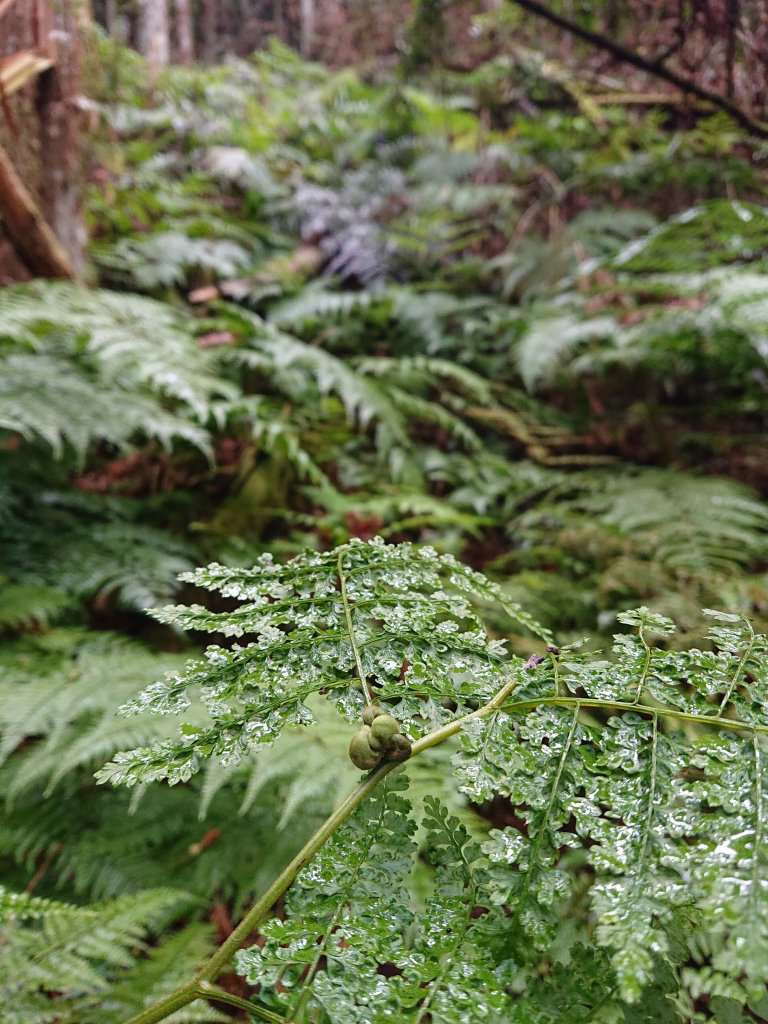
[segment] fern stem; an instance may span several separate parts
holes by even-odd
[[[158,1024],[175,1011],[200,998],[207,998],[210,994],[206,988],[221,972],[241,945],[268,914],[274,904],[286,891],[299,873],[350,815],[392,770],[398,767],[398,763],[387,763],[372,771],[363,781],[325,821],[251,908],[239,924],[198,973],[193,981],[128,1020],[125,1024]],[[517,685],[517,681],[511,681],[501,688],[489,702],[481,708],[434,731],[413,744],[412,756],[440,743],[459,731],[467,720],[482,717],[498,710]]]
[[[570,753],[578,724],[581,706],[578,702],[574,707],[571,725],[560,757],[554,779],[551,788],[548,803],[542,820],[538,827],[536,835],[529,859],[530,867],[527,873],[526,886],[530,889],[540,867],[538,857],[543,837],[553,811],[566,763]]]
[[[633,899],[634,900],[640,880],[645,878],[644,870],[651,838],[656,798],[656,792],[658,781],[658,747],[659,741],[658,714],[654,714],[652,720],[650,779],[648,805],[643,826],[641,843],[638,860],[638,867],[635,877]]]
[[[653,653],[652,649],[646,640],[643,631],[643,626],[641,625],[638,630],[639,638],[645,650],[645,658],[643,668],[637,686],[635,695],[634,704],[638,704],[647,679]]]
[[[443,956],[441,969],[430,985],[428,994],[421,1005],[415,1024],[421,1024],[427,1018],[432,1019],[430,1013],[432,1005],[437,995],[455,964],[469,928],[477,898],[478,887],[475,881],[471,866],[467,861],[463,848],[454,841],[453,843],[457,857],[463,865],[469,891],[464,900],[465,911],[460,928],[455,936],[451,950]]]
[[[764,847],[765,818],[763,792],[763,777],[761,759],[761,750],[757,735],[754,733],[752,740],[755,765],[755,827],[752,850],[751,865],[751,890],[750,911],[753,921],[759,912],[760,903],[759,896],[761,886],[760,873],[760,854]]]
[[[504,711],[511,712],[532,710],[540,706],[553,706],[570,707],[581,706],[607,710],[612,709],[632,711],[643,715],[664,717],[706,725],[750,732],[768,734],[768,726],[724,718],[719,715],[702,715],[684,712],[669,708],[656,707],[630,702],[574,697],[544,697],[520,701],[505,705]],[[418,745],[414,743],[414,752]]]
[[[354,636],[354,628],[350,604],[347,591],[346,579],[343,567],[343,558],[347,547],[343,547],[339,552],[337,564],[341,595],[345,613],[350,644],[352,649],[359,678],[362,686],[366,704],[370,706],[373,702],[371,693],[366,680],[359,651]]]
[[[398,764],[387,763],[372,771],[367,777],[324,822],[258,900],[227,939],[207,962],[192,982],[130,1019],[126,1024],[158,1024],[175,1011],[200,998],[214,997],[205,988],[216,978],[251,932],[255,930],[301,871],[347,818]],[[518,683],[515,679],[503,686],[486,705],[430,733],[413,743],[411,756],[415,756],[427,749],[440,744],[460,731],[467,721],[497,713],[503,707],[507,713],[534,709],[540,706],[559,706],[577,709],[584,707],[624,710],[652,716],[657,721],[659,716],[757,733],[768,733],[768,727],[711,716],[693,714],[672,709],[656,708],[632,702],[573,697],[547,697],[506,703]],[[258,1008],[249,1006],[258,1016]]]
[[[200,998],[206,984],[210,984],[221,972],[250,933],[256,929],[269,912],[274,904],[286,891],[298,874],[356,808],[398,764],[389,762],[372,772],[325,821],[251,908],[239,924],[198,973],[193,981],[146,1010],[131,1018],[126,1024],[158,1024],[176,1010]]]
[[[371,848],[377,838],[376,829],[381,825],[381,821],[385,813],[385,805],[382,804],[379,819],[370,831],[368,844],[365,848],[363,857],[359,860],[351,874],[344,893],[344,898],[339,900],[335,911],[327,925],[322,939],[317,948],[314,959],[307,972],[297,996],[289,1011],[289,1019],[293,1021],[300,1019],[311,994],[311,987],[322,959],[326,954],[329,942],[351,891],[359,876],[362,866],[369,857]]]
[[[187,985],[181,987],[163,999],[132,1017],[126,1024],[158,1024],[176,1011],[193,1002],[199,998],[197,982],[192,982]]]
[[[481,718],[498,711],[517,686],[517,680],[512,680],[499,690],[495,696],[485,705],[480,708],[457,719],[415,741],[412,746],[412,757],[443,742],[460,731],[466,722],[473,719]]]
[[[264,1008],[258,1006],[247,1000],[236,996],[207,982],[203,982],[197,989],[198,998],[220,1002],[239,1008],[262,1020],[276,1024],[288,1024],[282,1016]]]
[[[754,648],[756,640],[755,633],[750,621],[744,617],[745,624],[749,630],[750,634],[750,640],[748,646],[740,660],[720,705],[718,715],[722,716],[748,660]]]
[[[213,980],[228,962],[241,944],[267,915],[274,904],[285,892],[301,870],[309,863],[316,853],[359,805],[397,765],[389,762],[373,771],[364,781],[327,819],[257,901],[239,924],[198,974],[196,983]]]

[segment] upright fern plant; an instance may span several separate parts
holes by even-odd
[[[232,959],[259,994],[238,1004],[259,1019],[299,1022],[564,1021],[706,1020],[740,1013],[740,1006],[762,1014],[768,974],[767,641],[738,616],[712,612],[711,649],[676,652],[652,644],[673,632],[672,622],[643,608],[621,617],[634,634],[620,634],[605,661],[581,655],[576,648],[557,650],[544,631],[482,576],[431,549],[356,542],[325,554],[308,553],[280,566],[265,558],[251,570],[209,566],[186,579],[240,603],[232,611],[212,612],[198,605],[164,609],[162,620],[248,642],[208,648],[205,657],[151,686],[124,710],[183,713],[193,688],[208,707],[211,724],[182,726],[176,739],[119,755],[101,771],[102,780],[131,784],[162,778],[181,783],[211,757],[230,764],[256,744],[277,742],[286,723],[310,724],[309,694],[323,693],[370,744],[372,770],[299,852],[194,979],[133,1018],[131,1024],[160,1022],[197,999],[233,1000],[212,982]],[[426,857],[433,869],[433,886],[420,907],[410,895],[416,824],[406,795],[408,766],[399,763],[459,733],[463,742],[453,761],[462,789],[476,803],[501,794],[511,803],[511,824],[478,846],[435,799],[426,802]],[[478,612],[495,602],[537,636],[542,650],[523,660],[489,637]],[[286,893],[284,916],[267,919],[274,902]],[[240,949],[258,927],[263,941]]]

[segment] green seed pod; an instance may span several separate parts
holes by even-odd
[[[381,759],[381,753],[373,750],[370,744],[370,730],[368,726],[363,726],[352,738],[349,748],[349,757],[355,766],[363,770],[368,770],[376,767]]]
[[[380,758],[385,753],[386,747],[378,741],[371,735],[369,735],[368,742],[371,750],[377,753]]]
[[[411,756],[412,748],[410,740],[404,735],[397,733],[392,738],[386,756],[388,761],[401,762],[405,761]]]
[[[361,716],[365,725],[371,726],[375,718],[386,714],[385,709],[379,705],[375,704],[365,706]]]
[[[400,732],[400,726],[397,720],[389,714],[384,714],[375,718],[370,728],[371,737],[369,742],[374,749],[380,749],[387,750],[391,745],[393,737]]]

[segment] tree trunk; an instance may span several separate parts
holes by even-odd
[[[54,233],[68,253],[76,273],[80,275],[84,269],[86,236],[82,215],[81,147],[80,143],[83,115],[77,101],[80,93],[81,42],[80,31],[86,25],[87,9],[81,4],[73,4],[68,9],[55,10],[50,39],[55,40],[56,62],[52,68],[40,76],[37,101],[41,153],[45,155],[42,162],[41,193],[44,212]]]
[[[117,13],[116,0],[105,0],[104,15],[105,28],[107,33],[110,37],[114,37],[117,30]]]
[[[283,43],[287,43],[285,15],[283,0],[274,0],[273,11],[274,9],[274,30],[277,37]]]
[[[202,0],[202,18],[201,22],[202,36],[202,51],[205,60],[209,62],[213,61],[217,54],[217,36],[218,24],[216,4],[216,0]]]
[[[300,0],[300,51],[303,57],[311,57],[314,39],[315,21],[315,0]]]
[[[168,65],[170,59],[169,28],[167,0],[141,0],[139,27],[139,50],[146,58],[152,69],[156,71]]]
[[[0,123],[0,284],[26,279],[30,275],[73,277],[81,274],[85,263],[85,231],[82,218],[81,199],[82,174],[80,141],[83,123],[80,93],[81,38],[88,19],[89,7],[85,0],[68,0],[67,4],[38,0],[8,4],[0,1],[0,57],[7,71],[15,66],[27,73],[11,81],[5,76],[8,89],[2,101]]]
[[[190,5],[190,0],[174,0],[177,58],[180,64],[190,64],[194,59],[193,26]]]

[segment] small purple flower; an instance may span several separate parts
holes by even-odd
[[[534,668],[547,659],[542,656],[533,653],[523,667],[526,669],[530,668]]]

